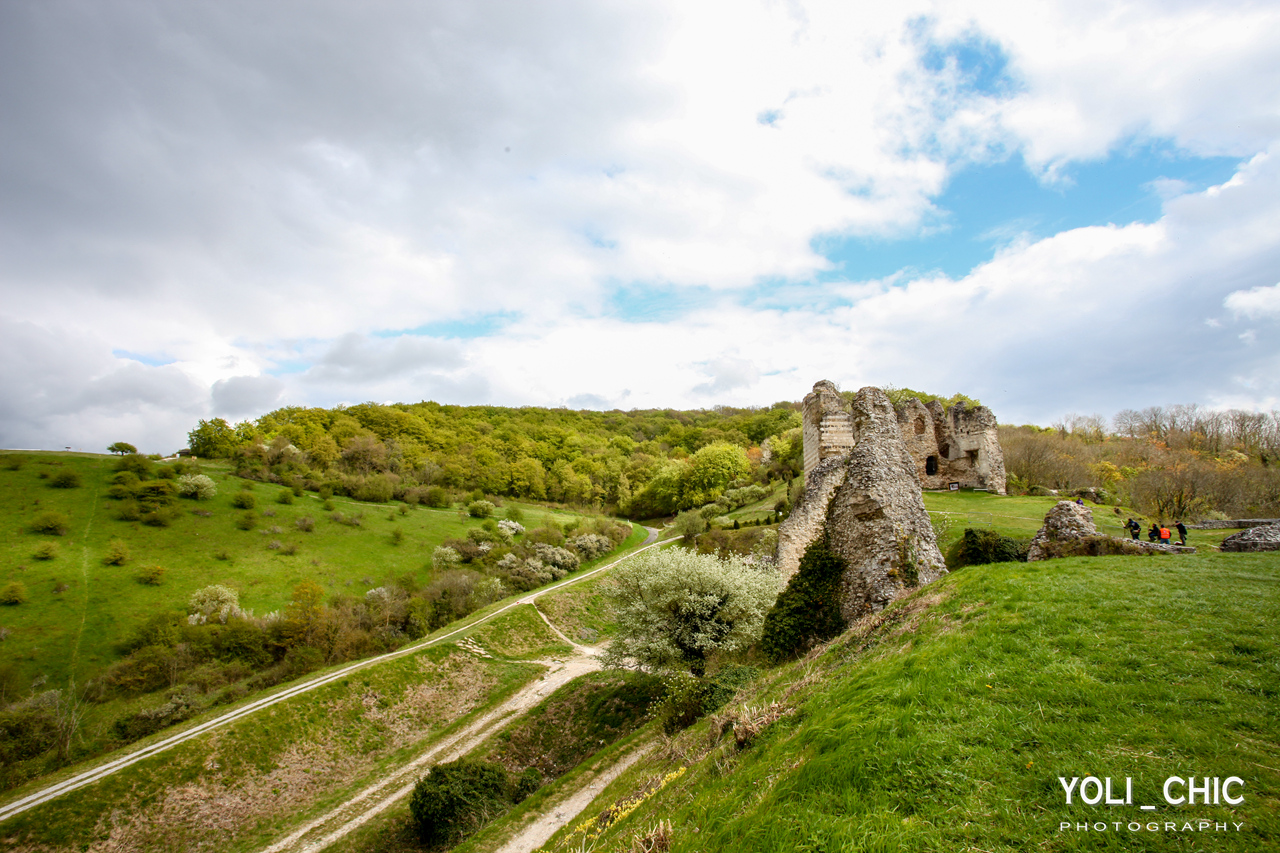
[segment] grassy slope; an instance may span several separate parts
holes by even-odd
[[[705,721],[679,736],[661,756],[625,773],[592,808],[635,797],[652,781],[683,766],[689,769],[599,838],[595,850],[625,849],[663,818],[673,824],[673,850],[1026,850],[1119,849],[1252,851],[1280,846],[1280,745],[1277,740],[1280,688],[1280,555],[1209,555],[1181,558],[1103,558],[975,567],[954,573],[835,643],[822,656],[770,672],[744,700],[753,710],[738,717],[767,721],[761,710],[774,701],[782,715],[744,750],[712,731],[719,720]],[[1138,812],[1137,804],[1161,804],[1160,788],[1166,776],[1243,776],[1245,804]],[[1058,833],[1059,821],[1201,820],[1245,822],[1247,831],[1199,838],[1193,833],[1132,834]],[[1135,779],[1134,807],[1065,806],[1057,777],[1090,775]],[[558,837],[567,847],[583,841],[565,830]]]
[[[53,686],[63,686],[72,675],[81,683],[116,658],[115,647],[142,621],[162,608],[184,610],[191,592],[211,583],[223,583],[240,590],[242,605],[260,614],[285,608],[296,583],[316,579],[328,593],[348,592],[356,594],[409,573],[422,585],[431,581],[430,551],[447,537],[460,537],[479,522],[452,511],[417,508],[401,516],[395,504],[366,504],[335,497],[335,510],[347,516],[364,513],[360,528],[334,522],[314,495],[306,494],[289,506],[275,503],[284,488],[256,483],[258,529],[242,532],[234,524],[243,513],[230,505],[242,482],[211,464],[204,468],[218,483],[218,495],[208,502],[181,501],[182,517],[169,528],[154,528],[113,518],[119,503],[104,496],[114,470],[111,457],[58,453],[0,454],[0,460],[19,454],[27,460],[19,470],[0,469],[0,585],[20,579],[30,592],[27,604],[0,608],[0,627],[10,630],[3,646],[5,658],[19,663],[19,683],[25,686],[42,676]],[[66,536],[35,535],[26,529],[32,518],[46,509],[60,510],[72,520]],[[38,474],[52,474],[69,467],[81,472],[84,485],[76,489],[53,489]],[[107,566],[101,561],[112,538],[124,539],[133,554],[126,566]],[[526,527],[538,526],[546,515],[568,520],[572,515],[522,504]],[[167,569],[162,586],[146,586],[136,580],[141,567],[159,564]],[[49,561],[34,560],[33,552],[45,540],[57,542],[59,556]],[[286,556],[266,546],[273,540],[298,545],[297,555]],[[313,533],[298,531],[294,521],[305,515],[316,520]],[[394,545],[390,536],[396,528],[404,531],[403,544]],[[193,510],[211,511],[211,518],[195,516]],[[280,533],[263,532],[278,525]]]
[[[509,656],[494,643],[485,647],[496,659],[478,658],[450,642],[370,668],[199,737],[104,780],[32,809],[3,823],[0,837],[11,849],[111,849],[252,851],[263,847],[299,823],[342,802],[434,742],[506,699],[511,693],[546,670],[518,659],[526,649],[541,652],[567,648],[527,606],[500,615]],[[483,627],[471,635],[483,642]]]

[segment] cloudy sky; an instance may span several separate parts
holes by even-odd
[[[964,2],[527,2],[6,0],[0,13],[0,447],[103,449],[116,439],[171,452],[201,417],[251,418],[279,406],[398,401],[620,408],[762,405],[800,398],[821,377],[850,388],[883,383],[981,397],[1003,421],[1049,423],[1061,415],[1182,402],[1260,409],[1280,407],[1280,5],[1265,2]]]

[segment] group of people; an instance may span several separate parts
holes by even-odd
[[[1153,543],[1172,544],[1172,531],[1167,527],[1153,523],[1147,532],[1148,539]],[[1133,540],[1139,540],[1142,528],[1140,524],[1130,517],[1124,526],[1131,534]],[[1179,544],[1185,546],[1187,537],[1187,528],[1182,520],[1178,520],[1174,526],[1180,538]]]

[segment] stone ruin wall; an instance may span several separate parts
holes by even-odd
[[[838,594],[841,613],[846,622],[882,608],[905,588],[932,582],[947,572],[922,500],[914,460],[905,447],[894,409],[881,389],[862,388],[847,408],[833,384],[821,381],[805,400],[806,461],[816,460],[806,473],[804,494],[778,530],[776,557],[781,581],[785,585],[796,572],[802,555],[810,543],[824,537],[831,550],[847,562]],[[833,424],[835,441],[811,441],[809,436],[831,437]]]
[[[1006,472],[998,435],[998,423],[992,411],[984,406],[970,408],[961,403],[946,409],[936,401],[925,404],[913,399],[894,409],[903,442],[914,463],[917,476],[923,489],[947,489],[952,482],[963,488],[986,489],[999,494],[1006,494]],[[848,408],[835,385],[828,381],[819,381],[805,398],[803,406],[804,470],[806,476],[825,459],[846,455],[854,444],[852,421]]]

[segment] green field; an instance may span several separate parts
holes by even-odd
[[[72,676],[81,684],[117,657],[115,649],[141,622],[159,610],[185,610],[190,593],[210,584],[225,584],[239,591],[241,605],[260,615],[285,608],[297,583],[314,579],[330,594],[344,592],[362,595],[369,589],[409,575],[421,586],[431,581],[430,552],[446,538],[463,536],[480,522],[459,511],[415,507],[401,515],[398,504],[371,504],[333,497],[334,511],[326,511],[315,494],[305,494],[287,505],[277,502],[285,487],[253,483],[257,524],[254,530],[239,530],[234,523],[246,513],[230,503],[245,482],[206,462],[203,470],[217,482],[219,494],[210,501],[180,501],[181,515],[168,527],[159,528],[115,519],[119,504],[104,495],[114,470],[112,457],[57,453],[0,454],[0,508],[5,522],[0,531],[0,586],[19,580],[29,593],[25,604],[0,608],[4,658],[17,663],[16,683],[23,689],[42,677],[49,686],[64,686]],[[50,536],[29,532],[31,520],[45,510],[61,511],[71,520],[65,536]],[[575,515],[520,503],[527,527],[537,527],[547,515],[566,522]],[[81,473],[83,486],[70,489],[51,488],[47,479],[68,468]],[[119,538],[127,544],[131,558],[122,566],[104,564],[110,541]],[[143,568],[156,565],[167,569],[160,586],[145,585],[137,580]],[[49,561],[35,558],[38,547],[52,541],[58,555]],[[300,531],[296,522],[307,516],[316,522],[311,532]],[[360,515],[359,527],[332,520],[335,512],[349,519]],[[16,457],[25,461],[16,471],[2,464]],[[396,530],[403,531],[399,545],[392,538]]]
[[[607,804],[642,800],[633,813],[591,838],[600,825],[560,831],[557,849],[623,850],[668,820],[673,851],[1223,850],[1256,851],[1280,846],[1280,631],[1280,555],[1207,554],[1183,557],[1116,557],[980,566],[961,569],[861,624],[811,659],[771,670],[716,716],[680,734],[663,752],[622,775],[583,818],[600,814]],[[1160,789],[1167,776],[1245,779],[1243,804],[1177,807],[1164,804]],[[1058,776],[1135,780],[1133,806],[1066,806]],[[1059,831],[1060,823],[1123,821],[1123,832]],[[1241,832],[1197,833],[1182,826],[1197,821],[1244,824]],[[730,732],[735,724],[755,732],[740,749]],[[1158,821],[1160,832],[1127,830],[1132,821]],[[678,773],[660,792],[651,793],[662,777]]]

